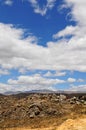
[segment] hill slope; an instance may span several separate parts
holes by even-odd
[[[39,93],[30,94],[30,93],[28,94],[20,94],[4,96],[1,95],[0,98],[0,129],[5,128],[3,129],[9,128],[13,129],[12,128],[16,127],[16,129],[22,127],[24,128],[28,127],[32,129],[35,128],[39,128],[56,127],[64,122],[69,119],[73,119],[84,116],[86,116],[86,95],[80,95],[80,94],[76,96],[77,95],[66,95],[51,93],[52,94],[48,93],[44,94]],[[68,120],[70,121],[72,120]]]

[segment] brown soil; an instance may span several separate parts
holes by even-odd
[[[78,118],[74,120],[75,119],[69,119],[65,121],[60,125],[59,126],[55,126],[51,127],[53,126],[50,127],[50,126],[47,128],[40,128],[32,129],[27,127],[21,128],[14,128],[4,129],[7,130],[86,130],[86,117],[82,117],[84,118]]]
[[[30,94],[26,96],[21,94],[21,97],[20,95],[10,96],[1,96],[0,99],[0,130],[86,130],[86,98],[84,97],[79,99],[79,97],[77,98],[74,97],[74,95],[71,97],[64,98],[64,96],[59,97],[59,101],[58,98],[58,94]]]

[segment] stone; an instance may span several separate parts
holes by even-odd
[[[60,101],[66,100],[66,96],[61,94],[59,97]]]

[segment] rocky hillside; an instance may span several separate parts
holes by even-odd
[[[70,95],[66,94],[65,95],[61,94],[57,94],[53,93],[49,94],[32,94],[28,93],[30,94],[21,94],[5,96],[6,95],[0,95],[0,129],[5,128],[10,128],[12,129],[14,127],[28,127],[32,129],[33,128],[42,128],[49,127],[57,126],[69,119],[73,119],[77,118],[81,116],[85,116],[86,114],[86,95],[84,94],[74,94]],[[61,130],[63,130],[62,128]]]

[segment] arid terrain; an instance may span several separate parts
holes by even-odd
[[[31,93],[33,94],[27,93],[20,93],[22,94],[10,95],[0,95],[0,130],[42,130],[86,130],[86,94],[66,94],[48,93]]]
[[[78,118],[74,120],[73,119],[69,119],[67,120],[59,126],[55,126],[47,128],[39,128],[33,129],[33,130],[86,130],[86,118],[82,117],[84,118]],[[22,128],[9,128],[5,130],[32,130],[29,128],[26,127]]]

